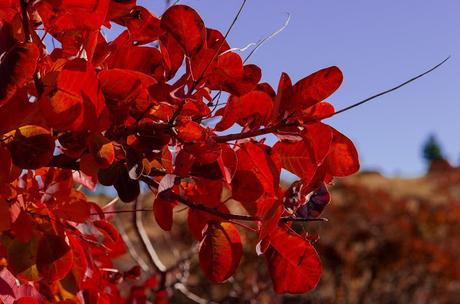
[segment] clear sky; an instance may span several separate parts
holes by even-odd
[[[436,64],[449,55],[453,56],[444,66],[422,79],[384,97],[329,120],[329,123],[344,133],[356,143],[364,169],[378,169],[389,175],[415,176],[424,172],[420,149],[429,133],[435,133],[439,138],[448,157],[453,163],[458,164],[460,155],[460,0],[388,0],[384,1],[354,0],[285,0],[248,0],[244,10],[228,39],[232,47],[242,47],[251,42],[255,42],[281,27],[290,12],[291,18],[288,28],[266,44],[253,55],[250,62],[259,65],[263,71],[263,79],[276,88],[280,73],[284,71],[295,81],[321,68],[336,64],[342,69],[345,78],[342,87],[329,99],[338,109],[404,81]],[[240,0],[187,0],[180,3],[192,5],[200,14],[208,27],[213,27],[225,32],[241,4]],[[138,1],[158,15],[164,11],[164,1]]]

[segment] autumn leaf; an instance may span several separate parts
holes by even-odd
[[[242,253],[242,246],[239,233],[233,224],[224,222],[220,223],[210,222],[205,232],[204,237],[200,245],[199,259],[201,268],[205,274],[211,281],[218,282],[222,282],[232,276],[239,264]]]
[[[206,40],[206,29],[202,20],[198,14],[191,7],[184,5],[175,5],[168,8],[163,15],[160,23],[161,27],[170,33],[183,49],[185,53],[189,56],[198,51],[202,47]]]
[[[322,269],[319,258],[314,248],[310,243],[285,227],[279,227],[275,232],[270,235],[270,246],[265,254],[268,268],[275,292],[280,293],[295,293],[299,294],[307,292],[315,288],[318,283]]]
[[[37,255],[37,269],[44,278],[54,281],[63,279],[72,268],[73,256],[71,249],[62,236],[54,235],[50,234],[48,235],[44,235],[40,240],[38,244]]]
[[[28,81],[32,80],[33,73],[35,72],[39,55],[39,51],[36,45],[32,43],[25,43],[16,45],[4,54],[0,62],[0,105],[6,100],[13,96],[16,90],[24,86]]]
[[[44,128],[37,126],[24,126],[13,132],[13,138],[10,144],[10,148],[13,164],[19,168],[28,169],[36,169],[47,165],[51,159],[53,155],[55,144],[50,132]]]

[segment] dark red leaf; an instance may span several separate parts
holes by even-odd
[[[73,264],[73,255],[70,246],[66,242],[63,237],[56,235],[44,235],[39,242],[37,252],[37,266],[38,270],[43,277],[49,280],[56,281],[64,278],[71,269]]]
[[[6,201],[2,198],[0,198],[0,233],[9,229],[11,225],[11,217],[9,207]]]
[[[38,238],[34,237],[30,241],[26,242],[22,242],[17,239],[13,240],[8,246],[8,253],[7,257],[8,263],[8,270],[17,278],[22,281],[37,281],[41,278],[37,270],[36,263],[37,252],[38,244]]]
[[[2,134],[15,129],[24,125],[41,124],[45,121],[39,114],[40,108],[38,101],[33,103],[29,102],[29,98],[26,87],[21,89],[16,91],[12,97],[1,104],[0,105],[0,132]],[[15,113],[15,115],[11,115],[11,113]]]
[[[360,166],[359,161],[358,154],[354,145],[353,142],[344,135],[332,128],[333,134],[333,139],[332,143],[331,150],[326,160],[327,170],[330,175],[335,176],[347,176],[352,174],[358,171]]]
[[[24,44],[16,45],[5,54],[1,60],[0,65],[0,105],[6,100],[13,96],[16,90],[24,85],[31,80],[37,66],[37,62],[39,55],[39,51],[36,45],[32,43],[26,43]]]
[[[238,231],[233,224],[224,222],[225,223],[210,222],[200,245],[199,259],[201,268],[205,274],[211,281],[218,282],[222,282],[232,276],[239,264],[242,253],[242,246],[240,236]]]
[[[1,146],[0,149],[0,183],[9,183],[18,178],[21,172],[21,169],[20,169],[13,164],[11,156],[9,150],[5,147]]]
[[[33,238],[34,234],[33,220],[31,216],[26,212],[22,210],[12,224],[11,227],[12,232],[13,232],[17,239],[24,243],[28,242]]]
[[[36,169],[47,165],[51,159],[53,155],[55,145],[54,140],[48,130],[38,126],[24,126],[14,132],[10,148],[13,164],[19,168],[30,169]]]
[[[198,51],[204,44],[206,40],[206,29],[202,20],[196,11],[190,7],[185,5],[173,5],[162,16],[160,24],[162,28],[168,31],[176,40],[183,49],[185,53],[189,56]]]
[[[237,170],[231,182],[232,188],[232,196],[234,199],[244,203],[254,202],[264,194],[264,188],[263,186],[254,172],[247,170]]]
[[[319,281],[322,270],[321,264],[318,256],[314,248],[309,241],[302,238],[300,236],[284,227],[279,227],[275,232],[270,235],[271,244],[265,253],[269,271],[275,292],[280,293],[295,293],[299,294],[307,292],[315,288]]]
[[[155,219],[158,224],[162,229],[166,231],[170,231],[172,227],[173,219],[173,210],[177,203],[177,202],[168,198],[164,192],[160,192],[155,199],[153,205],[153,211]]]

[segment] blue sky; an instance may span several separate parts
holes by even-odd
[[[298,0],[281,1],[271,0],[249,0],[243,12],[228,39],[232,47],[242,47],[251,42],[255,42],[281,27],[290,12],[291,18],[289,25],[283,32],[259,49],[249,61],[258,65],[263,69],[263,79],[276,87],[281,72],[285,71],[295,81],[321,68],[336,64],[342,69],[345,78],[342,87],[328,100],[340,108],[393,86],[431,67],[449,55],[453,56],[444,66],[426,77],[387,96],[331,119],[327,121],[351,138],[357,144],[363,169],[378,169],[389,175],[415,176],[424,172],[424,164],[420,155],[421,146],[430,132],[438,136],[449,159],[454,163],[458,163],[460,156],[460,32],[460,1],[456,0],[392,0],[388,1]],[[188,0],[180,3],[192,5],[201,15],[207,26],[226,31],[242,1],[230,0]],[[164,10],[164,1],[140,1],[139,4],[144,5],[158,15]]]

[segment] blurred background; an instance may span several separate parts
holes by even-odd
[[[458,135],[460,128],[460,2],[456,0],[422,1],[296,0],[284,1],[250,0],[247,4],[228,38],[231,46],[243,48],[251,43],[256,43],[282,27],[290,19],[285,29],[264,44],[248,61],[263,68],[263,79],[276,88],[280,73],[287,72],[296,81],[324,67],[336,65],[342,69],[345,79],[343,85],[329,100],[339,109],[396,85],[430,68],[449,56],[450,60],[436,71],[397,91],[331,119],[327,122],[351,138],[358,148],[362,165],[361,172],[349,178],[338,180],[329,188],[333,198],[324,215],[330,222],[308,224],[296,228],[313,241],[323,262],[324,271],[318,289],[306,295],[281,297],[273,294],[262,260],[251,250],[256,240],[247,235],[245,240],[247,251],[236,275],[228,283],[210,287],[197,268],[196,260],[191,259],[189,289],[204,298],[224,303],[457,303],[460,296],[460,171],[460,139]],[[184,213],[179,210],[175,216],[176,222],[172,233],[164,234],[156,226],[150,213],[144,214],[144,222],[162,260],[171,265],[192,246],[184,220]],[[241,5],[241,1],[181,0],[197,9],[208,26],[225,32]],[[164,1],[137,1],[159,16],[166,6]],[[134,231],[122,214],[117,220],[119,229],[129,237]],[[151,208],[152,198],[147,195],[140,204]],[[134,261],[127,257],[120,262],[128,269]],[[189,303],[179,294],[173,299],[175,303]],[[134,246],[142,257],[142,248],[135,242]],[[242,52],[244,58],[250,49]]]

